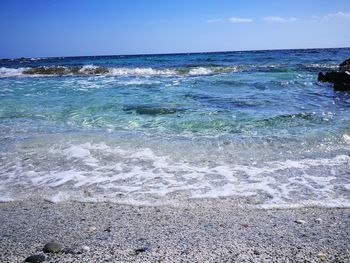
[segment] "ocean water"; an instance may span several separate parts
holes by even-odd
[[[241,204],[269,207],[311,206],[350,206],[350,93],[333,91],[331,85],[317,82],[317,72],[336,69],[339,63],[350,56],[350,49],[312,49],[306,50],[256,51],[163,55],[38,58],[7,60],[0,60],[0,200],[15,200],[41,197],[55,201],[75,200],[84,201],[108,201],[137,204],[172,204],[200,198],[225,198]]]

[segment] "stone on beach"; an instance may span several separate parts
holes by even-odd
[[[45,256],[43,255],[34,255],[27,257],[24,262],[37,263],[44,262],[45,260]]]
[[[48,253],[57,253],[61,251],[62,249],[62,245],[56,242],[50,242],[46,244],[43,249],[43,252]]]
[[[306,221],[304,220],[296,220],[295,223],[300,224],[306,224]]]
[[[319,224],[322,223],[322,219],[321,218],[317,218],[316,220],[315,218],[315,222]]]
[[[148,251],[151,249],[147,246],[142,246],[144,247],[140,247],[134,250],[136,254],[141,253],[143,253]]]
[[[64,248],[63,248],[61,252],[65,254],[72,254],[73,255],[78,253],[73,249],[68,247]]]
[[[81,248],[81,250],[86,252],[90,251],[90,247],[85,245],[84,244]]]

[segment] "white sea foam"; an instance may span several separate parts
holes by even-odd
[[[123,76],[127,75],[136,76],[145,76],[164,75],[177,75],[177,73],[175,70],[169,69],[162,69],[144,68],[109,68],[109,74],[110,74],[114,76]]]
[[[156,80],[152,80],[145,78],[142,79],[138,78],[134,78],[136,79],[126,80],[122,80],[118,81],[119,84],[127,86],[140,85],[145,85],[160,84],[161,82]]]
[[[6,191],[6,197],[16,199],[21,197],[17,190],[15,197],[10,194],[20,186],[24,189],[32,188],[38,191],[45,191],[43,195],[55,202],[72,199],[81,201],[106,200],[127,203],[143,204],[151,202],[176,202],[183,199],[199,198],[242,197],[250,199],[255,203],[264,207],[287,207],[291,205],[316,205],[330,206],[335,205],[350,206],[350,200],[345,199],[344,195],[350,185],[350,178],[346,175],[350,165],[350,157],[346,155],[337,155],[331,158],[304,159],[245,164],[232,164],[224,162],[213,163],[191,162],[187,160],[174,160],[170,156],[156,153],[149,148],[135,148],[131,149],[108,145],[104,143],[89,143],[71,144],[63,147],[59,145],[50,146],[49,151],[36,150],[29,153],[32,158],[20,157],[15,160],[9,159],[0,169],[0,176],[6,175],[7,179],[0,180],[0,184]]]
[[[67,67],[63,66],[51,67],[27,68],[6,68],[4,67],[0,68],[0,77],[15,77],[22,76],[31,77],[29,76],[38,77],[57,75],[83,75],[94,76],[92,75],[101,76],[99,75],[108,76],[141,76],[145,77],[150,76],[195,76],[226,72],[234,72],[238,70],[238,67],[204,67],[182,68],[155,68],[147,67],[149,68],[136,67],[132,68],[126,67],[113,67],[105,68],[94,65],[85,65],[81,67]]]
[[[338,69],[339,66],[337,64],[325,63],[310,63],[308,64],[303,64],[304,66],[308,68],[325,69]]]
[[[0,70],[0,78],[12,77],[16,77],[21,76],[23,75],[23,71],[27,68],[11,68],[1,67]]]
[[[88,64],[90,65],[86,65],[82,66],[80,70],[78,70],[82,73],[85,73],[91,70],[94,70],[98,68],[98,66],[92,65]]]
[[[346,144],[350,144],[350,135],[346,134],[344,134],[343,137],[343,139]]]
[[[198,67],[199,68],[194,68],[189,71],[189,75],[205,75],[212,74],[213,72],[210,68]]]

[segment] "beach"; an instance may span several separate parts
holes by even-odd
[[[324,1],[266,0],[234,1],[188,0],[166,1],[132,0],[127,1],[67,0],[54,1],[0,0],[0,193],[0,263],[301,263],[350,263],[350,1],[342,0]]]
[[[318,73],[335,70],[349,53],[349,48],[333,49],[275,50],[182,54],[37,58],[27,58],[0,60],[0,262],[7,262],[107,262],[350,262],[350,150],[350,93],[335,90],[330,83],[317,81]]]
[[[261,209],[235,206],[233,200],[203,200],[190,202],[179,206],[136,206],[117,204],[108,202],[98,203],[65,202],[55,203],[39,200],[20,202],[5,202],[0,204],[0,229],[1,237],[0,256],[1,262],[23,262],[29,255],[44,254],[47,262],[350,262],[350,210],[346,208],[333,208]],[[42,252],[44,245],[51,241],[59,242],[66,253],[62,252],[45,254]]]

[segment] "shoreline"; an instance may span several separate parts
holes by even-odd
[[[42,200],[0,202],[0,262],[23,262],[27,256],[43,253],[42,249],[47,242],[58,241],[64,248],[68,248],[75,253],[65,253],[45,254],[46,262],[219,262],[350,262],[350,208],[326,208],[322,207],[270,209],[239,207],[230,200],[209,200],[193,201],[177,206],[137,206],[107,202],[93,203],[70,202],[53,203]]]

